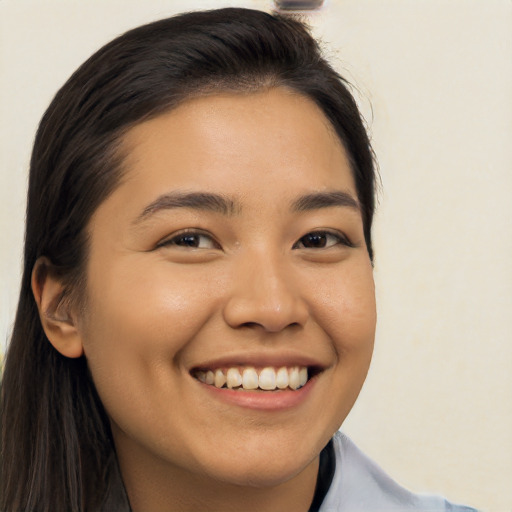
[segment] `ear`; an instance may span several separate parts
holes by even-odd
[[[42,257],[37,260],[32,272],[31,280],[32,290],[39,312],[40,319],[47,338],[56,350],[66,357],[73,358],[80,357],[83,353],[83,347],[81,337],[77,327],[77,319],[71,308],[70,302],[66,297],[66,291],[61,278],[57,276],[50,261],[46,257]]]

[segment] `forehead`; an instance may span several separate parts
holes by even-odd
[[[151,201],[156,195],[174,190],[215,192],[230,195],[249,202],[254,199],[281,202],[285,196],[293,197],[304,193],[343,189],[357,196],[346,152],[329,121],[311,99],[285,89],[277,88],[262,92],[246,94],[218,94],[189,100],[173,110],[133,127],[126,135],[123,141],[126,173],[122,188],[133,197]]]

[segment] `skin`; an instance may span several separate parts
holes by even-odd
[[[356,191],[346,153],[322,112],[311,100],[282,88],[248,94],[219,94],[190,100],[172,111],[134,127],[124,138],[126,174],[121,184],[96,211],[89,226],[91,244],[87,272],[87,311],[84,317],[69,313],[64,322],[66,329],[46,327],[51,342],[65,355],[76,356],[84,352],[99,394],[110,417],[123,478],[134,511],[201,510],[308,510],[315,488],[319,453],[349,413],[364,381],[371,359],[376,318],[372,269],[365,244]],[[296,406],[271,411],[248,408],[212,397],[211,391],[191,376],[192,369],[222,357],[231,357],[243,363],[268,358],[285,362],[298,357],[311,360],[323,368],[304,398]],[[163,195],[179,192],[217,193],[231,202],[231,211],[223,212],[190,207],[160,207],[153,202]],[[291,205],[306,194],[340,191],[352,197],[357,207],[342,205],[317,207],[299,211]],[[36,298],[44,306],[57,286],[50,278],[34,286]],[[307,233],[330,232],[312,247]],[[178,235],[193,229],[188,245]]]

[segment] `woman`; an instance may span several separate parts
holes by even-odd
[[[242,8],[187,14],[134,29],[104,47],[81,66],[57,94],[42,120],[35,142],[30,171],[24,274],[17,316],[5,368],[2,390],[2,510],[267,510],[469,510],[436,497],[420,497],[400,488],[338,431],[363,385],[372,354],[375,324],[371,234],[375,177],[372,151],[356,105],[343,81],[322,58],[315,42],[299,22]]]

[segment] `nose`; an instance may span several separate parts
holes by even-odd
[[[265,254],[258,257],[247,258],[244,263],[238,266],[232,278],[232,287],[223,312],[226,323],[233,328],[248,327],[258,327],[269,332],[279,332],[291,326],[304,326],[309,316],[309,310],[306,301],[302,295],[297,279],[289,265],[281,261],[279,257],[271,258]]]

